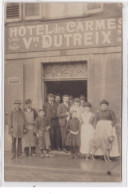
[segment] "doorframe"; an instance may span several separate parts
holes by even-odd
[[[92,55],[80,55],[76,56],[77,55],[73,56],[64,56],[48,57],[44,57],[41,59],[42,73],[43,76],[43,64],[50,63],[56,63],[60,62],[58,63],[69,62],[78,62],[83,61],[87,62],[87,66],[89,66],[90,63],[92,59]],[[47,80],[44,80],[42,75],[42,92],[43,96],[42,94],[43,99],[42,100],[44,104],[46,101],[46,96],[45,96],[46,94],[45,89],[46,91],[45,81],[47,81]],[[88,78],[83,78],[81,79],[75,79],[78,80],[87,80],[87,91],[88,89]],[[57,79],[57,80],[54,79],[55,82],[56,81],[61,81]],[[66,79],[65,78],[65,82],[66,80],[71,81],[71,78],[70,80]],[[87,93],[87,100],[88,98],[88,91]],[[88,73],[88,68],[87,69],[87,75]],[[72,81],[75,80],[73,77]],[[63,80],[61,78],[62,82]],[[54,81],[50,80],[49,81]]]

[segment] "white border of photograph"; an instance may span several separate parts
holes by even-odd
[[[0,151],[0,161],[1,163],[1,156],[2,158],[2,164],[0,163],[0,170],[2,175],[1,180],[2,178],[1,186],[8,187],[15,187],[19,186],[26,187],[56,187],[125,187],[128,181],[127,178],[127,150],[126,150],[128,134],[127,129],[128,131],[127,122],[127,103],[128,89],[127,91],[128,84],[127,80],[128,70],[127,72],[128,54],[128,5],[127,0],[121,1],[116,0],[110,1],[111,0],[105,1],[96,0],[94,1],[83,1],[86,2],[108,2],[115,3],[120,2],[118,3],[123,3],[123,58],[122,56],[123,62],[123,76],[122,101],[123,99],[122,106],[122,182],[114,183],[113,182],[105,183],[100,182],[94,183],[90,182],[80,183],[57,183],[59,182],[54,183],[48,182],[50,183],[30,182],[4,182],[4,122],[4,92],[4,14],[3,7],[4,9],[3,3],[6,2],[44,2],[42,1],[29,1],[25,0],[21,1],[15,0],[3,0],[1,1],[0,2],[0,18],[2,18],[0,26],[2,27],[0,31],[0,36],[2,44],[0,52],[0,62],[1,60],[0,69],[0,90],[1,94],[0,103],[0,128],[1,126],[0,135],[0,147],[2,144],[2,154]],[[75,3],[75,0],[71,1]],[[2,49],[2,54],[1,52]]]

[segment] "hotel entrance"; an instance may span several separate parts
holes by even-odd
[[[72,81],[49,81],[45,82],[46,92],[46,96],[48,93],[59,94],[61,95],[59,96],[63,96],[65,94],[72,95],[74,97],[81,97],[79,96],[84,95],[86,98],[87,100],[87,80],[74,80]]]
[[[87,61],[81,61],[79,62],[74,62],[50,63],[42,64],[43,68],[43,98],[45,103],[46,99],[48,93],[59,94],[62,96],[65,94],[72,95],[75,99],[75,97],[79,97],[83,94],[86,98],[87,101],[87,79],[88,75],[87,68]]]

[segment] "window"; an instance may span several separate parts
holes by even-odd
[[[42,18],[41,9],[41,4],[39,3],[24,3],[23,8],[23,16],[25,20],[30,20],[41,19]]]
[[[86,14],[92,14],[96,13],[103,12],[103,3],[87,3],[86,8]]]
[[[5,10],[6,17],[5,15],[6,22],[14,22],[22,20],[21,19],[21,15],[22,17],[21,12],[21,4],[19,3],[9,3],[5,4],[5,6],[6,12]]]

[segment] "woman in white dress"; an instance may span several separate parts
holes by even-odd
[[[80,150],[81,154],[86,156],[88,154],[89,148],[89,142],[94,136],[94,132],[93,125],[94,115],[91,111],[91,103],[87,102],[86,102],[85,106],[85,110],[81,115],[81,121],[82,119],[81,128],[81,133],[80,137],[81,143]]]

